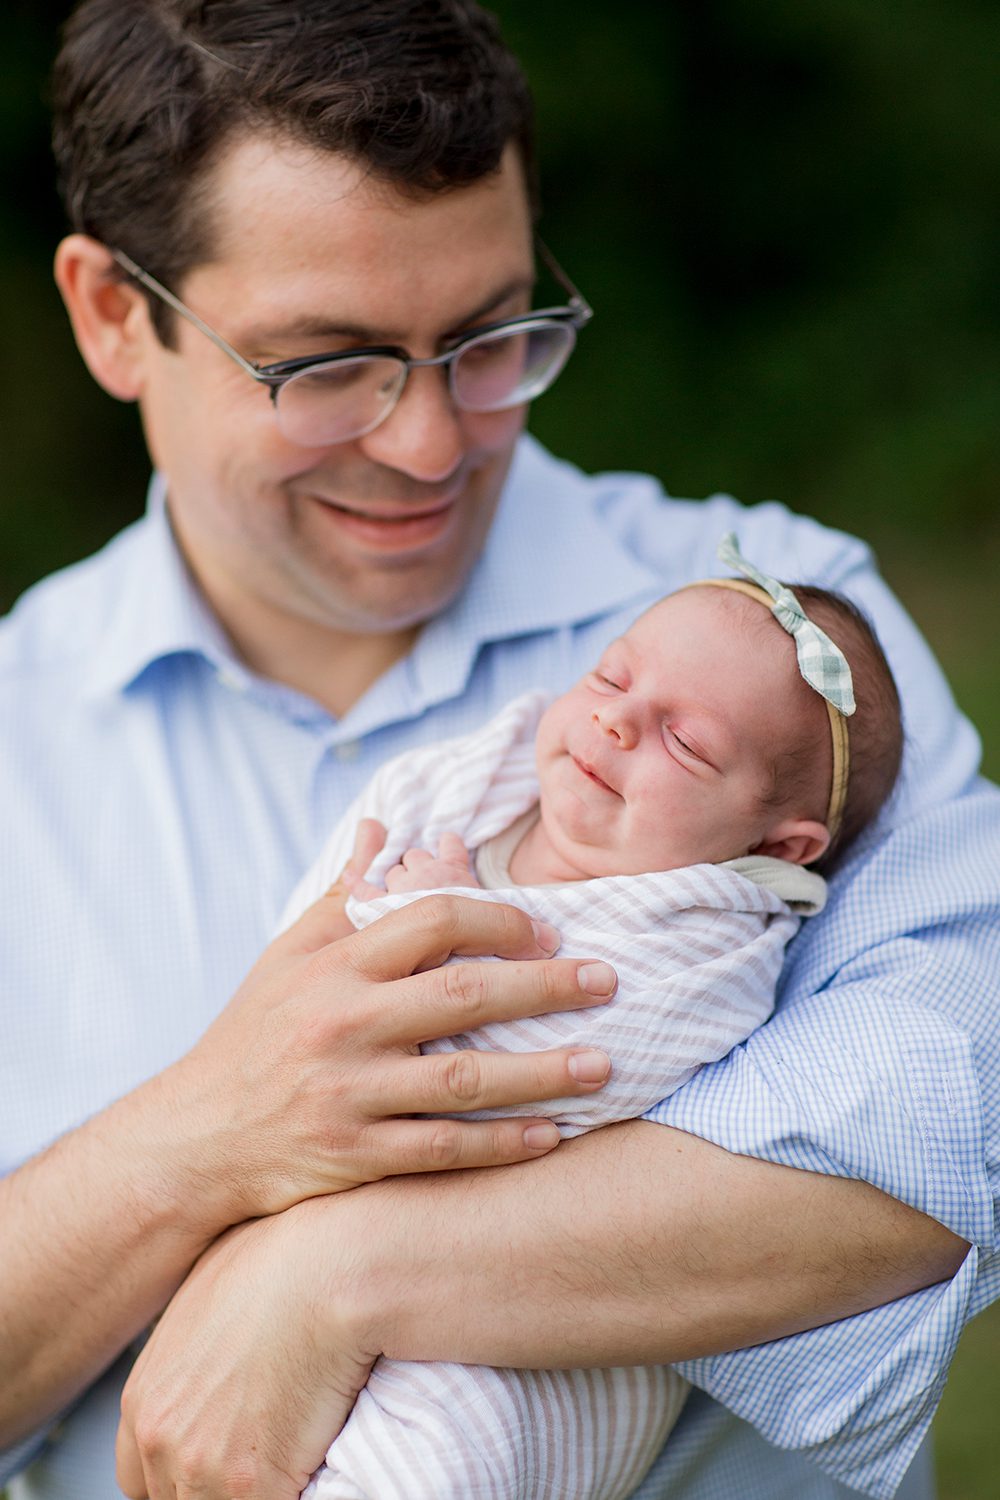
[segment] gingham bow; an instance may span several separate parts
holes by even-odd
[[[735,533],[727,532],[716,549],[719,560],[761,588],[772,600],[771,611],[778,622],[794,639],[800,673],[808,684],[842,714],[850,717],[856,710],[851,669],[844,655],[827,634],[808,618],[794,593],[779,581],[763,573],[741,555]]]

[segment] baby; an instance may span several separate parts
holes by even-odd
[[[386,825],[386,842],[367,879],[354,882],[346,914],[358,928],[431,889],[457,888],[472,898],[515,902],[560,930],[565,953],[609,961],[619,973],[618,993],[607,1006],[507,1023],[425,1045],[424,1052],[478,1048],[526,1052],[552,1046],[600,1047],[614,1059],[612,1077],[598,1094],[493,1112],[550,1116],[566,1136],[641,1114],[741,1041],[769,1015],[785,946],[803,917],[822,910],[826,882],[810,866],[828,867],[873,819],[896,781],[902,745],[898,695],[871,628],[846,600],[806,585],[790,590],[746,563],[729,535],[719,555],[744,578],[704,580],[658,602],[607,648],[594,670],[548,707],[540,694],[525,694],[473,735],[406,754],[383,767],[340,824],[288,907],[286,923],[329,887],[347,861],[360,819],[371,816]],[[534,1371],[380,1361],[305,1494],[312,1500],[622,1500],[639,1486],[681,1409],[687,1386],[668,1367]]]

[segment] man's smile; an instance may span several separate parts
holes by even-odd
[[[365,505],[348,504],[316,494],[310,497],[340,533],[363,543],[387,550],[405,550],[427,545],[439,539],[449,528],[455,508],[456,495],[423,504],[388,505],[384,503]]]

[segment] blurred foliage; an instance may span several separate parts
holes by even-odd
[[[539,436],[584,466],[652,470],[674,494],[701,495],[723,487],[749,501],[775,497],[875,540],[886,571],[940,652],[960,698],[986,734],[988,768],[1000,772],[1000,653],[996,650],[1000,572],[1000,8],[982,0],[665,0],[659,5],[608,6],[604,0],[493,0],[509,39],[524,59],[537,89],[547,239],[598,311],[569,370],[533,416]],[[45,78],[57,28],[70,6],[53,0],[6,0],[0,99],[0,308],[8,336],[0,376],[5,502],[0,513],[0,605],[43,573],[95,547],[140,509],[147,468],[136,414],[99,394],[79,364],[48,270],[62,224],[47,147]],[[974,1402],[951,1394],[945,1401],[942,1500],[979,1500],[995,1493],[995,1470],[984,1451],[992,1413],[973,1418]],[[971,1330],[952,1391],[995,1391],[997,1309]]]

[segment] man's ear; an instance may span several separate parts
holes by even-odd
[[[144,353],[153,334],[144,295],[135,286],[118,278],[110,251],[99,242],[83,234],[71,234],[57,248],[54,266],[55,278],[70,317],[78,347],[92,375],[109,394],[123,401],[134,401],[141,395],[144,384]]]
[[[750,853],[781,859],[800,865],[809,865],[822,856],[830,845],[830,833],[825,824],[811,820],[788,818],[774,825],[760,842]]]

